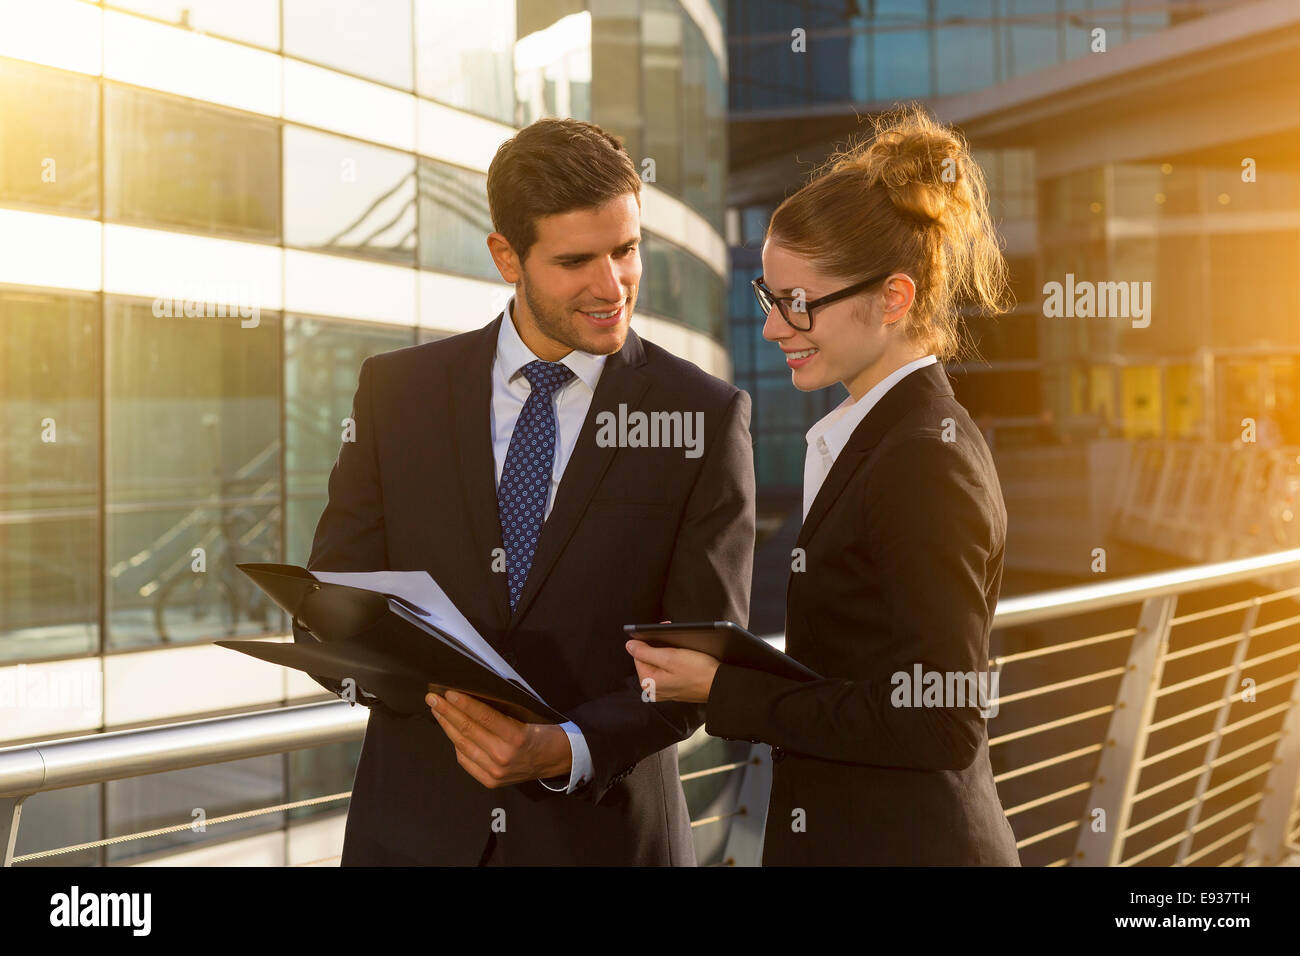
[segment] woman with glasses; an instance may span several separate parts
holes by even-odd
[[[763,864],[1019,865],[1014,837],[994,787],[984,715],[996,694],[988,676],[988,638],[1001,581],[1006,514],[997,474],[980,430],[955,398],[941,362],[959,354],[963,336],[959,308],[994,314],[1006,309],[1007,272],[990,219],[983,176],[959,135],[913,105],[879,119],[871,140],[838,153],[814,179],[776,208],[762,250],[763,275],[752,283],[767,318],[762,335],[784,352],[794,387],[805,392],[842,384],[850,395],[809,431],[803,494],[804,521],[792,559],[786,610],[786,652],[824,677],[804,683],[725,663],[699,652],[627,643],[641,678],[654,680],[654,699],[705,702],[709,734],[772,744],[773,771]]]

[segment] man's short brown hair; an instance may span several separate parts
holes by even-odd
[[[537,238],[536,221],[540,218],[581,209],[595,208],[629,192],[636,196],[639,206],[641,181],[621,139],[588,122],[571,119],[542,118],[526,127],[500,145],[488,169],[487,192],[493,228],[505,237],[522,262]]]

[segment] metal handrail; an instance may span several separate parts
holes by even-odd
[[[1300,547],[1274,553],[1120,579],[1116,581],[1059,589],[1011,598],[999,602],[994,621],[995,629],[1034,623],[1066,616],[1104,610],[1155,598],[1180,594],[1194,587],[1220,586],[1245,581],[1275,573],[1300,569]]]
[[[6,863],[12,857],[20,801],[35,793],[266,755],[354,740],[363,733],[369,711],[338,700],[278,708],[247,714],[202,719],[140,729],[102,733],[0,749],[0,855]],[[1204,587],[1226,585],[1284,571],[1300,570],[1300,549],[1011,598],[999,603],[992,627],[1005,628],[1122,606]],[[776,647],[784,647],[783,634],[764,638]],[[1028,772],[1029,768],[1018,768],[1001,777]],[[1033,766],[1057,762],[1055,758]]]
[[[0,799],[54,790],[285,752],[354,740],[364,731],[369,710],[339,700],[285,707],[253,713],[196,720],[139,729],[96,734],[0,749]]]

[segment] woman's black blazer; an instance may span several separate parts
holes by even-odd
[[[763,855],[764,865],[1020,865],[1013,836],[993,782],[986,727],[975,700],[961,706],[897,706],[907,686],[894,675],[938,672],[945,677],[987,672],[989,632],[1002,578],[1006,512],[994,464],[980,431],[954,396],[941,362],[913,371],[894,385],[858,425],[811,505],[797,541],[787,593],[786,651],[825,678],[807,684],[724,663],[715,676],[706,710],[709,734],[773,744],[773,775]]]

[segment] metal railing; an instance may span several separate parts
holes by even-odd
[[[1300,548],[1279,553],[1006,599],[997,608],[994,626],[1009,649],[989,662],[998,679],[989,743],[999,792],[1026,862],[1048,865],[1275,864],[1299,850],[1296,807],[1300,767],[1300,613]],[[4,865],[188,829],[189,823],[13,857],[22,801],[35,793],[357,740],[363,734],[368,711],[336,701],[0,749],[0,845]],[[734,805],[693,819],[693,828],[727,824],[723,862],[755,866],[760,860],[770,774],[768,747],[758,744],[746,758],[683,774],[683,781],[721,773],[739,776]],[[1178,600],[1265,580],[1298,583],[1176,615]],[[1135,624],[1072,637],[1066,625],[1087,629],[1089,616],[1119,614],[1132,604],[1140,606]],[[351,794],[339,793],[208,819],[207,825],[326,802],[344,802]]]

